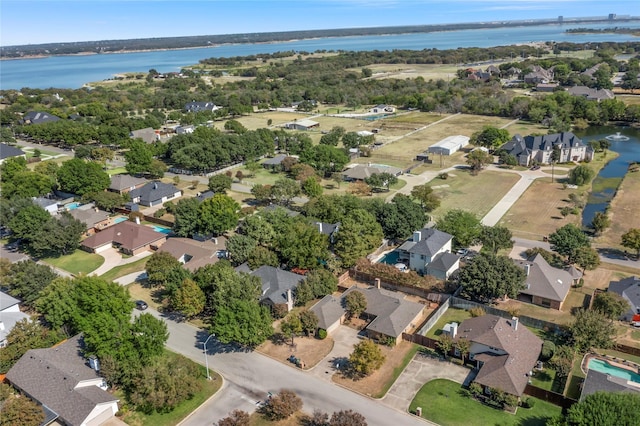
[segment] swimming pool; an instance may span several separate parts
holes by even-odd
[[[399,254],[398,252],[394,250],[384,255],[378,262],[379,263],[385,263],[390,265],[394,265],[398,262]]]
[[[640,383],[640,374],[633,373],[632,371],[621,368],[616,367],[600,359],[596,358],[593,358],[589,360],[587,367],[596,371],[603,373],[608,374],[638,383]]]
[[[73,202],[66,205],[65,206],[67,210],[73,210],[78,208],[81,204],[80,202]]]
[[[114,219],[114,224],[117,224],[125,221],[129,219],[128,218],[123,216],[121,216]]]
[[[164,227],[156,225],[151,225],[152,228],[157,232],[167,234],[171,233],[171,229],[169,228]]]

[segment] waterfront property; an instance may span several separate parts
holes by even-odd
[[[558,133],[540,136],[527,136],[523,138],[521,135],[517,134],[508,142],[500,148],[515,157],[520,165],[527,167],[533,163],[544,164],[550,164],[552,155],[555,147],[559,147],[559,158],[556,162],[578,162],[593,159],[594,152],[592,148],[583,143],[583,141],[571,132]]]

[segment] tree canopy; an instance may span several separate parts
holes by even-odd
[[[577,226],[573,224],[567,224],[557,230],[548,236],[548,239],[551,244],[552,251],[553,250],[568,257],[569,261],[573,261],[577,249],[581,247],[590,247],[590,242],[588,236]]]
[[[63,162],[57,173],[57,178],[61,190],[75,194],[81,195],[105,190],[110,184],[110,177],[102,168],[100,164],[96,162],[75,158]]]
[[[454,238],[454,245],[461,247],[467,247],[471,245],[480,237],[483,228],[480,221],[473,213],[459,209],[454,209],[449,211],[438,221],[436,226],[438,230],[451,234]]]
[[[477,256],[469,263],[460,269],[459,278],[459,283],[463,286],[464,292],[476,299],[483,301],[491,301],[506,295],[511,298],[516,298],[520,290],[524,289],[526,275],[523,269],[518,266],[507,256],[498,256],[488,253],[482,253]]]

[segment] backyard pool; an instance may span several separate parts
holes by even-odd
[[[113,224],[117,224],[128,220],[128,218],[123,216],[122,216],[115,218],[113,222],[115,223]]]
[[[626,380],[635,382],[640,384],[640,375],[626,369],[616,367],[610,364],[603,360],[597,358],[593,358],[589,360],[587,367],[596,371],[607,374],[622,378]]]
[[[394,265],[398,262],[399,254],[398,252],[394,250],[384,255],[378,262],[379,263],[385,263],[390,265]]]
[[[78,208],[81,204],[80,202],[74,202],[70,203],[65,205],[65,206],[67,210],[74,210]]]
[[[157,232],[167,234],[171,233],[171,229],[169,228],[164,227],[156,225],[149,225]]]

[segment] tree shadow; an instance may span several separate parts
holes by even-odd
[[[253,348],[235,343],[223,344],[214,337],[208,338],[212,335],[205,330],[198,330],[196,333],[196,340],[193,346],[204,352],[204,343],[209,339],[206,346],[206,351],[207,355],[212,355],[226,353],[245,353],[252,352]]]
[[[521,420],[518,424],[520,426],[544,426],[548,423],[546,422],[550,419],[548,417],[540,416],[537,416],[533,417],[528,417]],[[519,410],[529,410],[524,408],[520,407]]]

